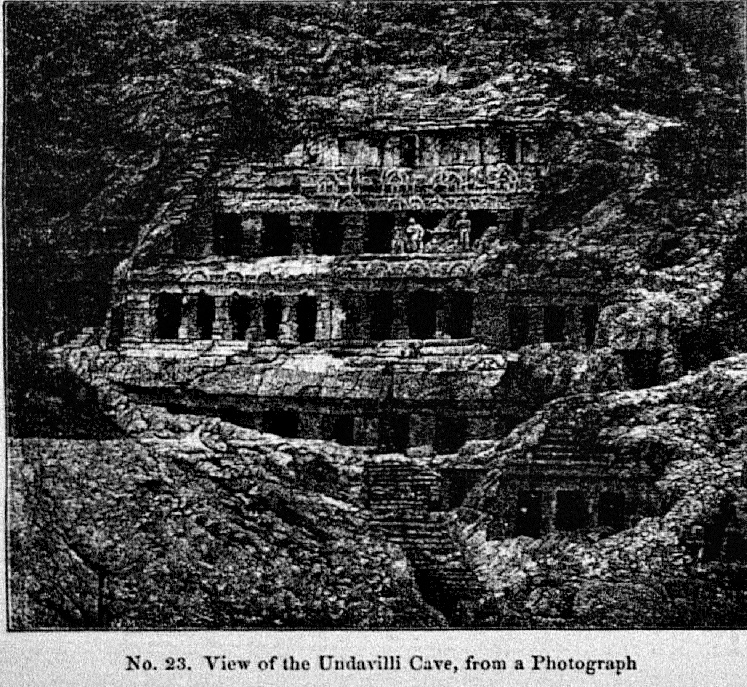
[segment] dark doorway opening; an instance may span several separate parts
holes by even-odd
[[[467,495],[485,473],[483,469],[477,468],[478,469],[461,467],[459,468],[442,468],[441,472],[444,478],[445,506],[448,509],[458,508],[463,502]]]
[[[266,340],[276,340],[279,335],[280,327],[282,320],[282,312],[283,308],[282,299],[278,296],[271,296],[266,298],[263,304],[263,324],[264,336]]]
[[[596,327],[598,319],[598,307],[594,304],[587,304],[582,307],[582,323],[585,345],[590,348],[593,346],[596,334]]]
[[[565,307],[550,305],[544,308],[544,320],[543,325],[544,337],[544,341],[551,343],[564,341],[564,335],[566,315]]]
[[[394,313],[394,304],[393,293],[388,291],[381,291],[371,294],[370,299],[371,327],[371,338],[376,341],[382,341],[392,338],[392,334]]]
[[[525,306],[514,305],[509,307],[508,314],[509,340],[511,349],[515,350],[523,346],[528,344],[529,340],[530,323],[529,318],[529,309]]]
[[[470,234],[470,245],[474,245],[483,235],[489,226],[497,225],[495,214],[491,212],[482,210],[468,212],[468,217],[471,223]]]
[[[512,211],[509,229],[511,236],[518,238],[523,234],[524,226],[524,208],[517,208]]]
[[[615,531],[622,531],[625,527],[625,496],[622,492],[604,491],[599,494],[598,511],[598,527],[610,528]]]
[[[109,335],[107,339],[107,344],[109,348],[115,348],[119,346],[124,334],[124,326],[125,322],[124,317],[124,311],[122,306],[118,305],[113,307],[111,312],[110,321]]]
[[[287,410],[275,410],[273,411],[265,411],[263,414],[263,431],[288,438],[294,438],[298,437],[298,431],[299,419],[297,411]]]
[[[234,295],[231,300],[229,308],[229,315],[231,322],[232,340],[247,340],[251,338],[251,334],[250,330],[257,305],[256,301],[246,296],[242,296]]]
[[[334,418],[332,433],[333,440],[342,445],[354,445],[354,438],[355,418],[350,415],[340,415]]]
[[[208,340],[212,339],[215,314],[215,301],[214,297],[206,295],[203,291],[198,295],[196,307],[196,326],[199,339],[204,340]]]
[[[241,255],[242,249],[242,229],[241,216],[236,213],[216,213],[213,218],[213,239],[214,251],[217,255],[224,256],[237,256]]]
[[[558,490],[556,497],[556,510],[555,521],[556,529],[562,531],[575,531],[589,526],[589,517],[587,501],[584,492],[577,490]]]
[[[263,224],[261,245],[262,247],[262,255],[269,256],[288,256],[292,254],[293,240],[293,229],[288,215],[277,213],[267,213],[263,215]]]
[[[385,449],[397,452],[405,452],[409,446],[409,440],[410,418],[408,414],[404,413],[390,413],[386,418],[384,424],[384,431],[382,432],[383,444]]]
[[[365,330],[364,313],[366,304],[364,295],[355,293],[345,293],[340,301],[345,315],[345,319],[343,323],[342,332],[343,339],[348,341],[365,340],[368,338],[368,334]]]
[[[516,515],[514,529],[514,536],[526,536],[534,538],[540,537],[542,533],[542,495],[540,491],[522,490],[518,492]]]
[[[468,436],[468,423],[467,418],[458,416],[444,414],[437,417],[434,442],[434,449],[437,454],[445,454],[457,452],[464,444]]]
[[[167,293],[160,293],[157,297],[156,314],[156,338],[163,339],[177,339],[181,322],[182,310],[182,298],[181,294]]]
[[[344,228],[342,224],[340,213],[328,212],[319,212],[314,215],[313,220],[313,232],[312,249],[315,255],[338,255],[342,254],[342,250],[344,238]]]
[[[317,319],[317,301],[316,297],[308,295],[301,295],[298,300],[296,306],[296,314],[297,332],[299,343],[307,343],[315,340]]]
[[[440,298],[438,293],[424,290],[418,290],[410,294],[409,298],[408,321],[410,338],[417,339],[425,339],[434,337],[437,329],[437,312]]]
[[[374,212],[368,216],[368,229],[363,248],[363,252],[368,253],[390,253],[392,240],[394,236],[395,217],[392,213]]]
[[[624,372],[629,384],[632,389],[639,389],[657,385],[661,382],[659,370],[659,366],[661,358],[661,352],[656,350],[628,350],[626,351],[618,351],[622,358]]]
[[[451,304],[446,334],[455,339],[468,338],[472,335],[474,295],[471,292],[458,291],[451,294]]]
[[[501,142],[502,159],[505,163],[514,164],[517,162],[517,135],[513,132],[505,132],[501,134],[500,140]]]
[[[401,160],[403,166],[414,167],[418,164],[418,143],[419,143],[417,135],[404,135],[401,140]]]

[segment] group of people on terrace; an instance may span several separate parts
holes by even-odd
[[[435,228],[429,231],[430,237],[428,244],[450,244],[453,251],[470,251],[472,225],[466,211],[461,211],[459,218],[454,224],[453,230],[448,228]],[[395,227],[390,251],[395,254],[406,253],[422,253],[426,248],[426,229],[411,215],[406,226],[399,224]]]

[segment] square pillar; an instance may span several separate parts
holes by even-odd
[[[330,332],[329,339],[338,341],[343,339],[343,331],[346,318],[345,312],[340,301],[339,297],[331,297],[329,306]]]
[[[357,416],[354,420],[354,444],[364,446],[374,446],[378,445],[379,439],[379,423],[378,418],[362,416]]]
[[[198,296],[184,296],[182,308],[182,321],[179,330],[179,339],[197,339],[199,335],[197,324]]]
[[[230,317],[231,296],[220,296],[215,298],[215,317],[213,331],[213,338],[228,340],[233,339],[233,324]]]
[[[393,313],[392,336],[396,339],[409,339],[408,311],[408,293],[405,291],[395,291],[393,294]]]
[[[544,342],[544,307],[540,305],[532,305],[527,308],[529,322],[528,333],[528,344],[539,344]]]
[[[586,349],[585,332],[585,326],[582,306],[577,304],[566,307],[565,334],[565,340],[575,348],[582,349]]]
[[[282,296],[282,313],[278,339],[280,343],[297,343],[298,339],[297,334],[296,311],[296,306],[297,298],[294,296]]]
[[[261,257],[261,239],[263,222],[261,214],[255,213],[243,218],[241,226],[242,234],[242,257],[247,258]]]
[[[430,414],[413,413],[410,418],[409,437],[409,446],[433,446],[435,435],[435,427],[436,421],[434,415]]]
[[[325,293],[317,293],[317,315],[315,337],[315,341],[326,341],[332,338],[332,305],[329,295]]]
[[[438,295],[439,297],[436,314],[436,338],[444,337],[448,335],[450,337],[453,300],[452,292],[446,291]]]
[[[343,234],[342,251],[343,254],[360,254],[363,250],[364,243],[367,226],[367,219],[365,213],[344,213],[342,216],[342,224]]]
[[[289,214],[289,221],[293,237],[293,242],[291,251],[293,255],[305,255],[313,253],[313,215],[307,212],[301,213],[296,213]]]
[[[145,341],[152,339],[155,328],[155,315],[151,306],[151,300],[149,294],[134,294],[128,295],[124,308],[124,337]]]
[[[316,412],[304,411],[299,414],[299,429],[298,433],[299,437],[309,439],[325,439],[320,414]]]

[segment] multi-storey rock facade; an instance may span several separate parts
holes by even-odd
[[[542,144],[549,123],[538,118],[506,120],[375,121],[301,143],[278,160],[257,162],[225,157],[194,173],[202,179],[176,222],[168,212],[145,232],[132,262],[120,275],[109,323],[108,346],[135,360],[162,360],[158,374],[137,372],[133,390],[158,393],[172,404],[223,409],[236,422],[290,437],[320,438],[401,451],[424,445],[440,453],[454,452],[467,440],[502,436],[518,419],[504,377],[519,347],[550,342],[585,349],[593,345],[601,285],[593,278],[559,270],[541,275],[522,272],[508,260],[507,248],[524,239],[524,215],[533,200],[541,174],[551,173],[543,163]],[[221,352],[230,354],[231,376],[208,388],[202,378],[188,389],[171,385],[165,377],[187,360],[204,359]]]

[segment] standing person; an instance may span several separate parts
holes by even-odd
[[[408,246],[409,252],[423,252],[423,246],[425,231],[421,224],[416,221],[414,217],[410,217],[408,223],[407,229],[408,241]]]
[[[456,226],[458,237],[458,243],[461,248],[466,251],[470,250],[471,221],[467,217],[467,211],[460,211],[460,218],[456,221]]]
[[[405,252],[406,245],[404,229],[398,221],[394,229],[394,235],[391,244],[391,250],[392,254],[400,254]]]

